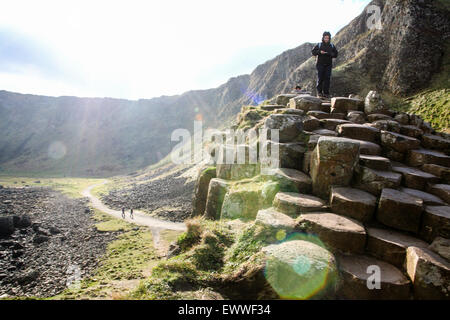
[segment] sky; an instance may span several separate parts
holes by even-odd
[[[224,83],[231,77],[251,73],[256,66],[273,58],[284,51],[298,46],[305,42],[319,42],[323,31],[328,30],[334,35],[360,13],[370,0],[226,0],[148,0],[144,1],[62,0],[3,0],[0,12],[0,90],[55,96],[105,97],[137,99],[179,94],[191,90],[214,88]]]

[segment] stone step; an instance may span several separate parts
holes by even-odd
[[[450,206],[425,206],[423,214],[422,223],[420,233],[421,238],[431,243],[436,237],[450,238]]]
[[[321,111],[308,111],[307,114],[308,115],[316,117],[318,119],[324,119],[329,118],[329,113],[328,113]]]
[[[421,129],[414,125],[401,125],[400,128],[400,132],[403,136],[404,135],[415,138],[419,138],[423,135],[423,131]]]
[[[326,119],[321,119],[320,122],[322,127],[329,130],[335,131],[335,130],[338,125],[344,124],[348,124],[351,122],[347,120],[338,119],[334,119],[328,118]]]
[[[355,173],[355,182],[354,186],[359,189],[364,190],[374,195],[379,196],[381,193],[383,188],[398,188],[401,183],[402,175],[391,171],[384,171],[371,169],[366,167],[360,166]]]
[[[322,103],[320,99],[310,95],[302,94],[297,96],[290,99],[289,102],[288,106],[293,109],[298,109],[303,110],[306,112],[315,110],[316,111],[321,111],[321,105]]]
[[[436,206],[446,205],[445,202],[438,197],[434,195],[420,190],[408,188],[400,188],[399,190],[408,194],[414,197],[422,199],[424,203],[424,205],[432,205]]]
[[[331,209],[334,213],[346,216],[362,222],[367,222],[371,220],[375,212],[377,198],[371,194],[358,189],[343,187],[333,187],[331,192],[330,203]]]
[[[324,112],[329,113],[331,112],[331,102],[330,102],[326,100],[322,100],[322,101],[321,105],[320,110]]]
[[[434,149],[444,151],[450,151],[450,140],[437,135],[428,134],[424,134],[422,137],[422,145],[426,148],[430,149]]]
[[[259,109],[266,111],[275,111],[276,109],[280,109],[286,107],[282,105],[262,105],[258,107],[261,108]]]
[[[337,252],[363,253],[366,245],[366,233],[362,223],[353,219],[331,213],[306,213],[301,215],[297,220],[296,230],[317,236],[320,241],[324,243],[326,247],[332,251]]]
[[[385,188],[382,192],[379,201],[377,213],[377,220],[385,225],[399,230],[417,233],[419,232],[423,207],[423,200],[412,196],[406,193],[393,189]]]
[[[434,175],[440,178],[441,179],[443,183],[450,184],[450,168],[433,164],[425,164],[420,168],[424,171]]]
[[[374,155],[376,156],[381,154],[381,148],[378,144],[371,142],[362,140],[346,138],[347,139],[351,141],[358,142],[360,146],[360,154],[365,155]]]
[[[442,257],[448,261],[450,261],[450,239],[446,238],[438,237],[434,239],[432,243],[428,248]]]
[[[289,104],[290,99],[295,97],[298,95],[296,94],[279,94],[275,99],[275,104],[279,105],[286,106]]]
[[[407,273],[413,284],[414,298],[424,300],[432,299],[433,300],[450,300],[450,262],[428,249],[415,247],[409,247],[407,250],[406,265]]]
[[[387,158],[379,156],[365,155],[360,155],[360,162],[359,160],[360,165],[373,169],[378,170],[387,171],[391,171],[392,167],[391,165],[391,161]]]
[[[326,129],[319,129],[312,132],[315,134],[321,136],[338,136],[338,133],[335,131],[330,130]]]
[[[272,129],[279,130],[279,142],[283,143],[286,142],[292,142],[302,133],[303,127],[303,116],[288,114],[272,114],[266,118],[264,122],[264,129]]]
[[[282,213],[277,211],[273,208],[267,208],[269,209],[259,210],[254,223],[268,227],[275,230],[283,230],[288,233],[294,230],[296,224],[295,220],[288,216]]]
[[[413,246],[428,248],[428,243],[422,240],[400,232],[391,229],[387,229],[368,227],[367,230],[367,238],[368,236],[366,251],[370,254],[377,258],[387,262],[401,269],[405,267],[406,252],[408,247]]]
[[[360,111],[364,109],[364,101],[360,99],[349,98],[345,97],[335,97],[331,99],[331,112],[345,113],[346,114],[350,111]]]
[[[336,126],[336,130],[340,136],[346,137],[348,138],[367,141],[371,142],[375,142],[378,138],[380,133],[379,129],[364,125],[360,124],[343,124]]]
[[[286,180],[295,185],[299,192],[310,193],[312,189],[312,181],[310,177],[306,174],[298,170],[287,168],[275,168],[277,169],[262,170],[261,176],[265,178],[279,178],[282,180]]]
[[[311,212],[326,211],[329,209],[325,201],[317,197],[310,195],[306,194],[283,192],[278,192],[275,197],[273,202],[273,206],[275,209],[292,217],[296,217],[303,213]]]
[[[367,125],[380,129],[379,130],[389,131],[390,132],[400,133],[400,125],[398,122],[391,120],[377,120],[379,121],[375,121]]]
[[[450,185],[448,184],[436,184],[432,185],[428,185],[427,190],[427,192],[437,196],[443,200],[448,204],[450,204]]]
[[[366,117],[364,112],[356,111],[350,111],[345,118],[353,123],[359,124],[363,124],[366,123]]]
[[[380,135],[381,139],[381,145],[388,148],[392,149],[398,152],[403,153],[413,149],[416,149],[420,147],[420,140],[407,136],[397,133],[382,130]]]
[[[402,181],[404,186],[414,189],[425,190],[428,183],[434,184],[439,182],[439,178],[429,173],[427,173],[417,169],[405,166],[400,163],[392,163],[392,171],[402,174],[403,179]]]
[[[450,167],[450,157],[440,152],[426,149],[417,149],[415,150],[410,150],[407,157],[407,162],[410,166],[417,167],[422,166],[426,164],[433,164],[442,166],[446,167]]]
[[[393,118],[389,116],[384,114],[379,114],[375,113],[367,116],[369,122],[373,122],[381,120],[389,120],[393,121],[394,120]]]
[[[265,164],[271,166],[275,165],[272,161],[278,161],[277,167],[284,168],[298,169],[299,171],[302,167],[303,156],[306,151],[306,147],[301,143],[279,143],[269,140],[262,146],[267,150],[267,154],[268,158]],[[274,149],[278,148],[278,158],[272,159],[270,155],[272,154],[272,150],[276,150]]]
[[[344,299],[371,300],[406,300],[411,298],[411,283],[407,277],[398,269],[394,266],[390,264],[368,256],[358,255],[337,255],[338,268],[341,275],[342,283],[338,291],[338,295]],[[380,279],[379,288],[374,286],[371,290],[368,285],[375,285],[372,278],[375,271],[379,271]],[[378,269],[371,269],[375,266]]]

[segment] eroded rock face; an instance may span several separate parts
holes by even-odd
[[[332,190],[330,200],[331,208],[334,213],[350,217],[362,222],[367,222],[371,220],[374,214],[376,207],[376,197],[369,193],[356,189],[344,187],[334,187]]]
[[[347,114],[350,111],[361,111],[364,107],[364,101],[359,99],[342,97],[336,97],[331,99],[331,112],[334,113],[343,113]]]
[[[353,171],[357,164],[359,159],[359,144],[344,138],[330,137],[321,137],[311,157],[311,176],[313,183],[313,190],[314,194],[327,198],[329,194],[331,186],[347,186],[349,185],[353,175]]]
[[[286,114],[272,114],[265,120],[264,125],[264,129],[272,129],[279,130],[279,142],[283,143],[286,142],[292,142],[302,133],[303,127],[303,118],[302,116]]]
[[[220,218],[221,210],[224,198],[228,190],[229,186],[229,182],[225,181],[226,180],[220,179],[215,178],[210,181],[209,185],[207,198],[204,215],[206,219],[216,220]]]
[[[284,214],[273,209],[264,209],[259,211],[258,212],[256,218],[255,223],[265,226],[271,229],[278,230],[283,230],[287,232],[291,232],[295,227],[295,220],[288,216]]]
[[[450,261],[450,239],[443,238],[438,236],[428,248],[439,255],[444,258],[448,261]]]
[[[266,260],[266,265],[265,272],[267,281],[282,299],[303,299],[333,297],[336,289],[336,281],[337,271],[335,258],[331,253],[322,247],[313,243],[301,240],[295,240],[267,246],[261,250],[265,254]]]

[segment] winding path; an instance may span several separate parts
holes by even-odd
[[[142,211],[134,210],[134,219],[131,219],[129,209],[125,211],[126,217],[125,219],[127,222],[149,227],[153,234],[155,243],[159,241],[159,232],[162,230],[166,230],[185,231],[186,227],[184,223],[179,223],[161,220],[150,216]],[[104,204],[98,198],[91,194],[91,190],[96,187],[107,183],[107,179],[102,182],[97,184],[91,185],[81,192],[83,196],[89,198],[90,201],[93,207],[114,217],[122,220],[122,215],[121,211],[114,210],[109,208]]]

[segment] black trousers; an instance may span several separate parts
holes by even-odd
[[[318,94],[322,94],[322,93],[327,95],[329,94],[330,84],[332,69],[332,65],[325,65],[317,64],[316,66],[318,73],[318,78],[317,85],[316,89]]]

